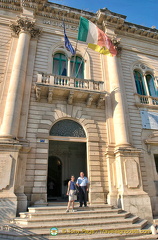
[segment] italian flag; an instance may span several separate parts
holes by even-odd
[[[117,51],[115,47],[109,37],[93,23],[87,19],[83,17],[80,17],[80,21],[78,35],[78,40],[81,41],[86,42],[88,45],[88,47],[96,51],[102,53],[100,54],[115,56],[117,55]]]

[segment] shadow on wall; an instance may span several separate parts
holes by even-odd
[[[7,225],[0,226],[0,239],[15,239],[15,238],[20,240],[24,239],[33,240],[44,240],[49,239],[43,236],[36,235],[36,234],[32,232],[22,228],[14,224],[7,224],[9,225],[5,224]],[[48,233],[49,235],[49,232]]]
[[[0,224],[3,223],[9,222],[10,219],[16,216],[17,203],[16,199],[13,198],[13,200],[10,200],[6,198],[1,198],[0,201]]]

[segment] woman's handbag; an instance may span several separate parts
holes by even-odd
[[[79,193],[79,191],[77,187],[76,188],[76,184],[75,186],[76,190],[74,190],[74,195],[78,195]]]

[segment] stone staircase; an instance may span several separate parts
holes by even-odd
[[[112,240],[121,239],[139,239],[138,237],[146,236],[137,232],[142,229],[149,230],[150,225],[147,221],[135,216],[128,212],[122,211],[121,209],[110,206],[110,205],[105,204],[103,205],[92,205],[85,208],[81,208],[75,207],[75,212],[71,212],[66,213],[66,206],[54,205],[53,206],[33,207],[28,208],[28,212],[20,213],[20,217],[13,219],[10,225],[10,231],[6,232],[0,232],[0,239],[17,239],[21,240],[32,239],[39,239],[43,240],[48,239],[55,239],[64,240],[69,239],[71,240],[84,239],[88,240],[89,239],[97,240],[102,239],[114,239]],[[55,237],[50,235],[50,230],[53,226],[58,229],[58,233]],[[122,230],[130,230],[133,232],[127,234],[119,232]],[[149,235],[147,239],[157,239]],[[77,231],[81,231],[85,233],[77,232]],[[116,231],[112,233],[113,229]],[[138,236],[135,238],[133,237]]]

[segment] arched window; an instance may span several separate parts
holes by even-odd
[[[143,80],[143,76],[142,75],[139,71],[135,70],[134,71],[134,75],[137,91],[137,93],[141,95],[146,95],[146,92]]]
[[[56,136],[73,137],[80,137],[85,138],[86,136],[85,132],[82,126],[78,123],[72,120],[66,119],[65,120],[61,120],[54,124],[50,131],[50,136]]]
[[[71,59],[70,63],[71,71],[71,77],[79,78],[84,79],[84,62],[82,58],[78,56],[73,56]]]
[[[146,81],[147,83],[148,89],[150,96],[157,97],[157,93],[156,88],[154,83],[154,79],[152,75],[150,74],[148,74],[144,77],[146,77]]]
[[[53,58],[53,75],[58,75],[67,76],[67,64],[68,66],[67,61],[68,63],[67,58],[64,54],[60,53],[56,53]]]

